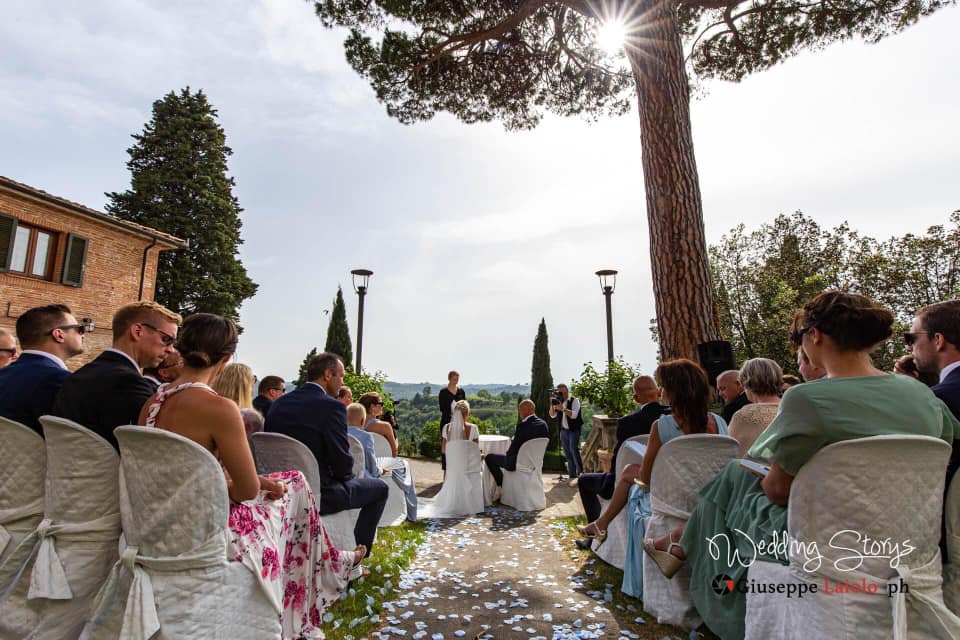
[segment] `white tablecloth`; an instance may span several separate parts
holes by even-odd
[[[482,454],[505,454],[509,448],[511,440],[509,437],[500,435],[489,435],[483,434],[479,436],[479,447]]]

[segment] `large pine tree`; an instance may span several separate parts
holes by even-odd
[[[294,386],[298,388],[307,382],[307,371],[308,365],[311,359],[318,354],[316,347],[313,347],[306,355],[300,366],[296,380],[294,382]]]
[[[337,292],[328,328],[325,346],[325,351],[339,355],[343,360],[345,367],[352,368],[352,344],[347,323],[345,305],[342,290],[339,286]]]
[[[536,405],[537,415],[552,423],[549,419],[550,391],[553,387],[553,380],[550,368],[550,360],[547,329],[545,323],[545,318],[541,320],[534,343],[531,378],[531,398]],[[550,424],[550,449],[557,448],[559,441],[558,424]]]
[[[257,285],[249,277],[237,254],[241,239],[240,207],[233,193],[234,179],[228,175],[227,158],[232,152],[225,142],[225,133],[216,120],[217,113],[202,91],[191,93],[189,87],[178,93],[171,92],[153,104],[152,118],[141,133],[131,136],[137,141],[128,151],[131,188],[123,193],[108,193],[108,213],[190,240],[187,250],[162,252],[159,257],[155,296],[156,301],[183,315],[199,312],[210,312],[237,319],[240,305],[257,292]]]

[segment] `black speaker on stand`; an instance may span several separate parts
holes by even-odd
[[[725,371],[736,368],[734,356],[731,343],[727,341],[707,341],[699,344],[697,348],[701,366],[706,370],[711,386],[716,386],[716,379],[718,375]]]

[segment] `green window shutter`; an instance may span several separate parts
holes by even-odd
[[[82,286],[88,242],[86,238],[72,234],[68,234],[67,239],[67,245],[61,282],[66,285],[78,287]]]
[[[9,269],[9,263],[13,248],[13,244],[16,236],[17,220],[10,216],[0,214],[0,271],[5,271]]]

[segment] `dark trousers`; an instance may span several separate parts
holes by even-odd
[[[493,476],[498,486],[502,486],[503,480],[503,476],[502,469],[506,469],[512,471],[516,470],[516,460],[508,460],[506,456],[502,454],[487,454],[485,457],[485,463]]]
[[[567,465],[568,474],[572,479],[577,477],[583,472],[583,466],[579,446],[581,432],[578,430],[574,430],[560,428],[560,438]]]
[[[584,473],[579,476],[578,487],[580,496],[588,522],[593,522],[601,516],[601,506],[598,498],[611,499],[615,483],[613,474],[605,473]]]
[[[342,494],[338,495],[332,500],[328,500],[326,495],[321,495],[320,514],[325,515],[336,513],[340,511],[359,508],[360,512],[354,531],[356,543],[365,545],[369,553],[372,547],[375,534],[388,497],[389,488],[383,480],[371,478],[355,478],[341,484],[347,491],[347,504],[343,505],[341,500]]]

